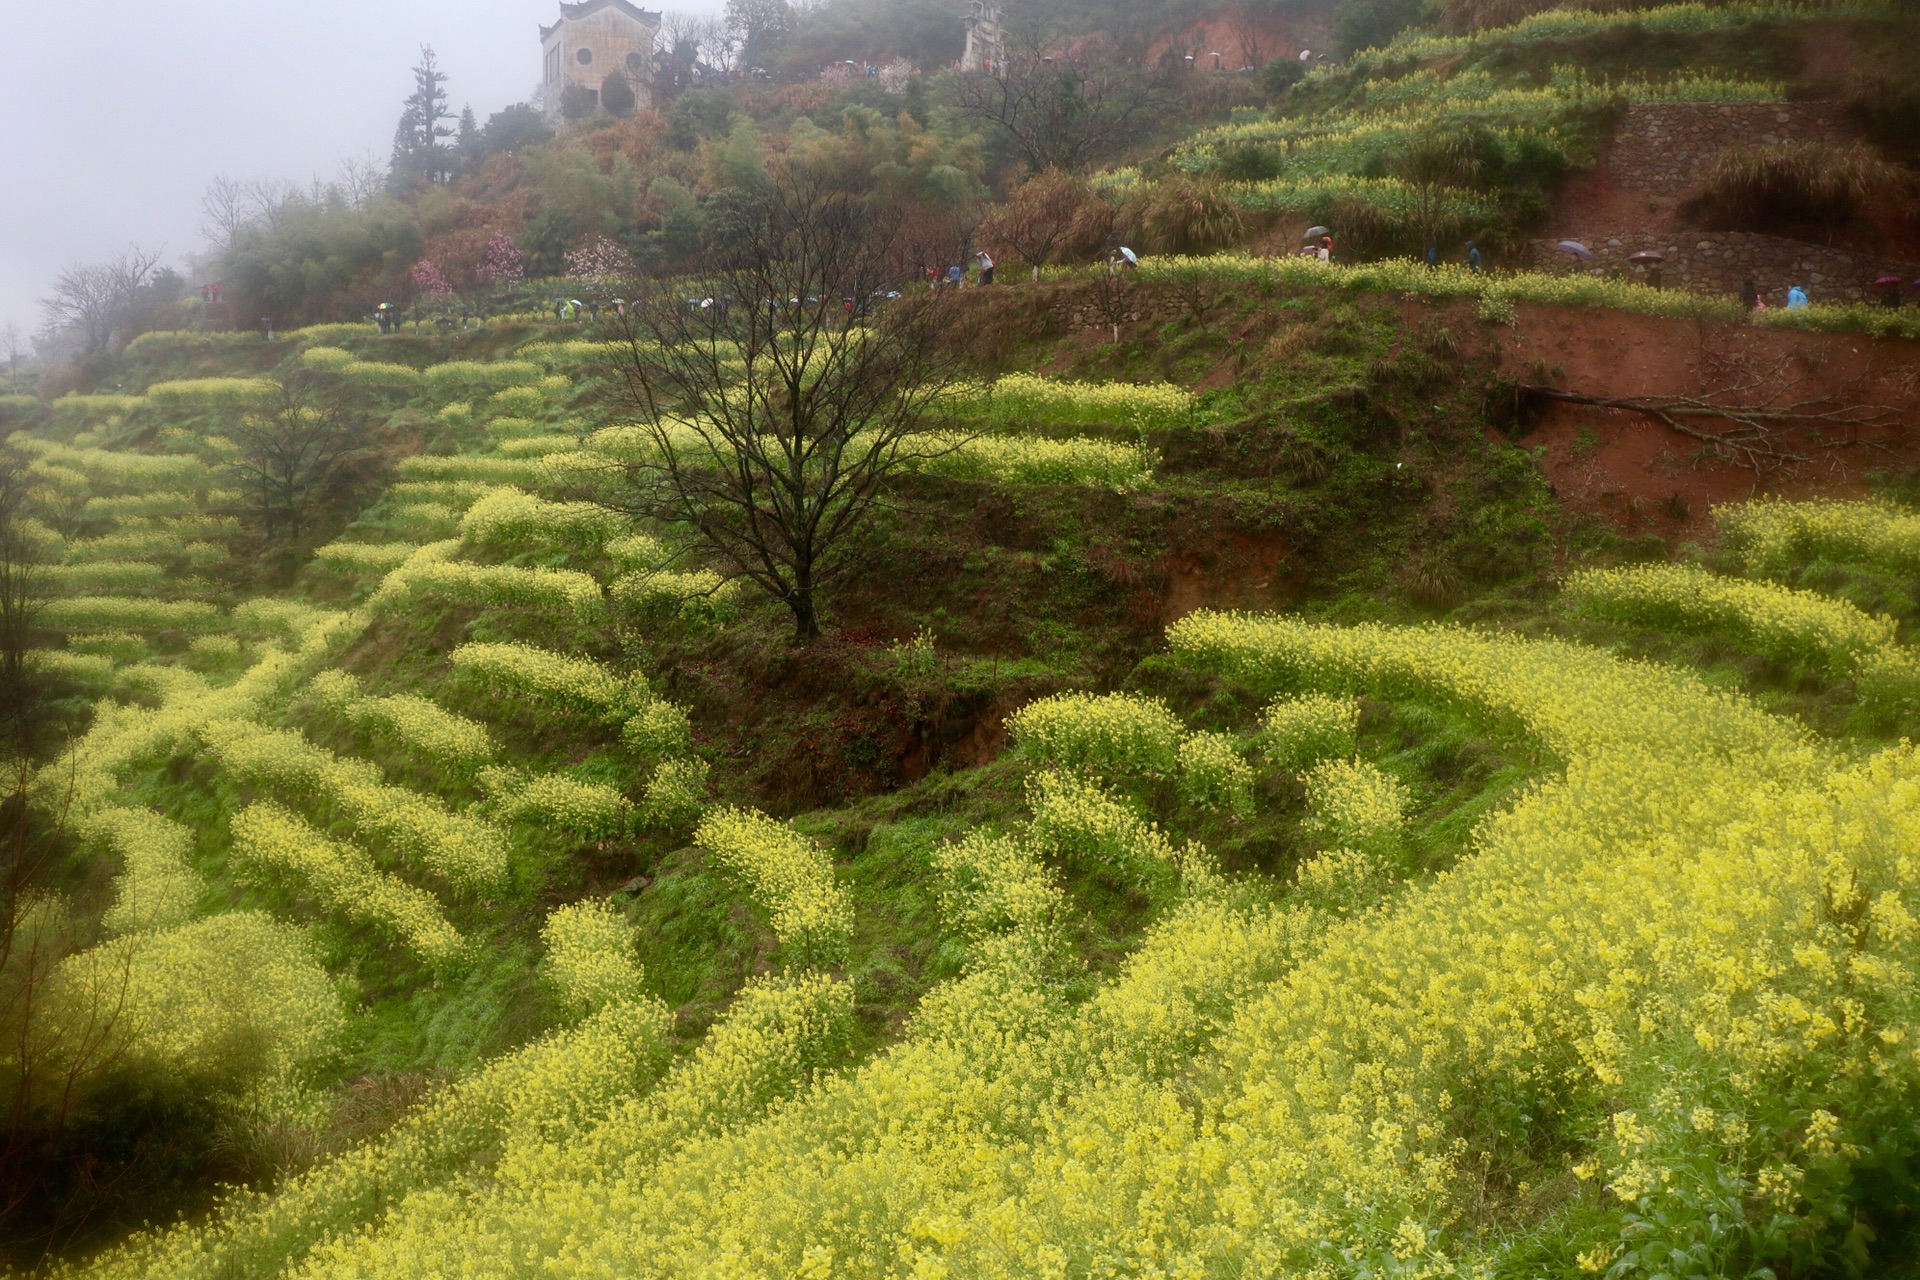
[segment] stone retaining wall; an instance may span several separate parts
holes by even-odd
[[[1877,300],[1872,282],[1882,275],[1897,275],[1908,282],[1920,276],[1920,264],[1844,251],[1773,236],[1742,233],[1667,232],[1585,242],[1595,255],[1591,261],[1580,265],[1545,240],[1533,242],[1535,267],[1550,271],[1580,271],[1604,276],[1617,269],[1629,280],[1646,280],[1643,270],[1626,262],[1630,254],[1649,249],[1666,255],[1661,270],[1664,286],[1697,292],[1737,295],[1744,280],[1752,279],[1770,306],[1784,306],[1788,287],[1800,284],[1815,302],[1851,302]],[[1920,292],[1907,287],[1904,294],[1912,301]]]
[[[1819,142],[1842,146],[1853,138],[1838,104],[1812,102],[1746,104],[1676,103],[1630,105],[1616,135],[1607,163],[1612,183],[1622,189],[1663,196],[1689,193],[1702,183],[1707,166],[1717,154],[1730,148],[1784,142]]]

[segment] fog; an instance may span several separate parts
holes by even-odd
[[[430,43],[437,52],[454,112],[470,103],[479,118],[532,94],[541,69],[537,25],[558,15],[554,0],[0,0],[0,261],[0,325],[40,326],[38,300],[61,265],[107,257],[131,241],[163,248],[175,265],[203,247],[198,206],[202,190],[217,173],[238,179],[331,177],[345,157],[371,153],[383,167],[420,45]]]

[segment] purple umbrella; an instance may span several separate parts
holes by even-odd
[[[1878,287],[1887,287],[1891,286],[1896,287],[1904,283],[1900,277],[1891,275],[1885,275],[1875,279],[1874,284]]]
[[[1557,250],[1582,260],[1592,259],[1592,251],[1580,242],[1572,240],[1563,240],[1556,245]]]
[[[1656,251],[1650,250],[1645,250],[1629,255],[1628,263],[1641,264],[1656,264],[1664,261],[1664,255]]]

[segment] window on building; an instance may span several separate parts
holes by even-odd
[[[562,60],[560,47],[556,46],[547,51],[545,61],[545,77],[548,83],[558,82],[561,77]]]
[[[643,64],[642,56],[637,52],[630,52],[626,57],[626,64],[629,71],[637,75],[641,72]]]
[[[593,59],[593,54],[591,50],[586,48],[581,48],[576,55],[576,59],[580,65],[584,66],[592,64]]]

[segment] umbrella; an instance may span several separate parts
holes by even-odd
[[[1592,259],[1592,251],[1578,241],[1568,240],[1563,240],[1556,245],[1557,250],[1583,260]]]
[[[1898,286],[1905,282],[1899,277],[1891,275],[1885,275],[1875,279],[1874,284],[1879,287]]]
[[[1656,251],[1650,250],[1643,250],[1630,255],[1627,261],[1634,264],[1656,264],[1664,261],[1664,255]]]
[[[1138,258],[1134,251],[1127,247],[1123,246],[1118,249],[1120,254],[1129,263],[1136,267],[1138,266]]]
[[[1317,225],[1308,229],[1303,235],[1303,241],[1312,241],[1331,234],[1329,227]]]

